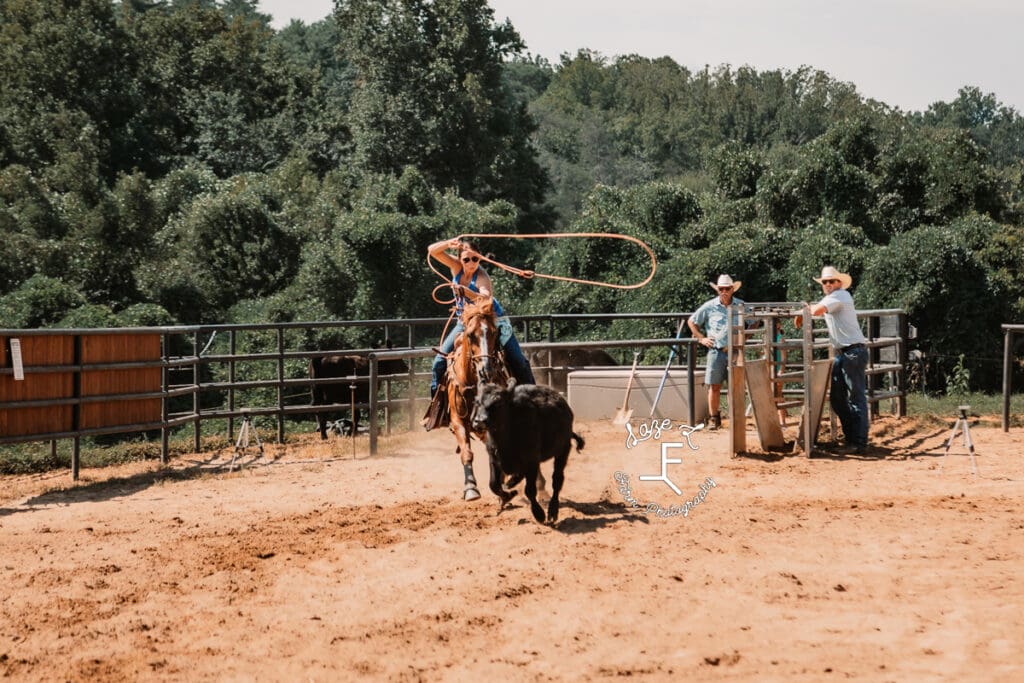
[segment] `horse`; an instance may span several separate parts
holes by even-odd
[[[450,416],[450,428],[457,440],[456,453],[460,455],[464,470],[464,500],[471,501],[481,497],[473,471],[473,455],[470,442],[473,435],[483,442],[486,437],[486,429],[474,430],[472,426],[472,414],[479,385],[486,382],[506,386],[509,376],[500,347],[497,318],[494,312],[492,298],[482,298],[464,305],[461,319],[464,329],[449,357],[446,375],[447,396]],[[515,494],[508,493],[509,499]]]

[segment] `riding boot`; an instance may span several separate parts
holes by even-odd
[[[717,430],[721,428],[721,417],[720,412],[710,415],[709,420],[708,427],[709,431],[713,431]]]
[[[443,385],[438,385],[433,395],[429,406],[421,422],[421,423],[427,431],[440,427],[448,426],[450,422],[449,406],[447,398],[447,386]]]

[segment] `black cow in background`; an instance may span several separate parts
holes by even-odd
[[[506,387],[486,383],[477,393],[472,422],[475,430],[487,429],[486,441],[490,464],[490,488],[500,498],[502,508],[514,495],[502,487],[503,475],[510,475],[507,489],[526,478],[525,493],[530,502],[532,513],[537,521],[543,523],[545,519],[544,512],[536,499],[539,463],[553,458],[552,489],[547,518],[552,525],[557,519],[559,507],[559,493],[564,481],[564,471],[574,439],[578,452],[584,448],[584,439],[573,431],[573,413],[565,399],[551,387],[540,385],[517,385],[513,378]]]
[[[319,384],[311,387],[312,400],[310,405],[317,406],[337,404],[350,405],[352,401],[352,392],[350,385],[355,384],[355,404],[361,404],[369,402],[369,378],[370,362],[366,355],[331,355],[311,359],[309,365],[309,375],[311,379],[324,379],[351,378],[351,381],[327,384]],[[380,376],[408,373],[408,363],[401,359],[378,361],[378,372]],[[318,431],[322,440],[327,440],[327,430],[329,426],[328,413],[315,412]],[[359,409],[354,413],[351,434],[354,438],[358,431]],[[389,350],[393,348],[393,344],[388,340],[385,347]]]

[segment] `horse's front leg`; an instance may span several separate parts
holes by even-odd
[[[462,421],[452,418],[451,427],[457,442],[457,452],[460,456],[464,470],[464,501],[471,501],[481,497],[473,471],[473,455],[470,445],[470,435],[469,431]]]

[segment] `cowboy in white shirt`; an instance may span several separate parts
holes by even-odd
[[[820,278],[814,278],[822,287],[825,296],[818,303],[811,306],[811,315],[824,316],[828,330],[830,342],[836,351],[832,371],[830,401],[833,410],[840,420],[848,452],[862,454],[867,450],[870,420],[866,394],[866,369],[868,358],[866,339],[861,331],[852,297],[847,290],[852,285],[852,277],[848,274],[840,272],[831,266],[824,266]],[[797,315],[797,326],[801,324],[801,318]]]

